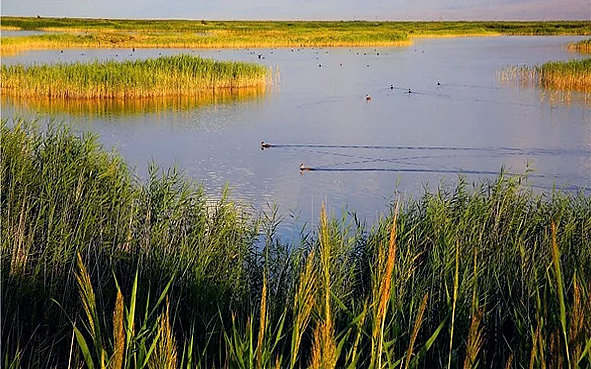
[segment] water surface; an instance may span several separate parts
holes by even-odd
[[[234,98],[212,98],[207,103],[127,104],[127,110],[118,104],[92,108],[73,104],[61,107],[56,103],[3,101],[2,116],[35,115],[45,121],[50,115],[69,123],[78,130],[96,132],[107,148],[116,148],[141,177],[145,178],[147,163],[152,160],[164,166],[175,165],[204,186],[213,198],[218,197],[225,184],[229,184],[233,197],[261,212],[270,204],[279,204],[282,215],[299,214],[299,225],[304,221],[316,222],[322,201],[337,215],[344,209],[355,211],[360,218],[371,221],[384,212],[394,196],[420,196],[426,187],[434,190],[443,182],[453,186],[461,172],[471,182],[494,177],[502,167],[509,173],[523,173],[528,168],[533,171],[528,181],[536,190],[547,191],[554,185],[572,191],[591,187],[591,121],[589,97],[579,93],[552,92],[501,81],[498,73],[506,66],[540,64],[550,60],[566,60],[583,56],[566,50],[567,43],[582,39],[577,37],[495,37],[478,38],[422,39],[407,48],[350,48],[183,50],[126,49],[33,51],[2,59],[3,63],[61,62],[143,58],[182,53],[196,54],[221,60],[236,60],[260,63],[278,70],[277,82],[265,91]],[[261,150],[260,142],[264,140],[277,146]],[[300,163],[317,170],[300,173]]]

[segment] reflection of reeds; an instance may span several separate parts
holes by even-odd
[[[51,115],[68,114],[83,117],[99,117],[108,115],[127,116],[153,113],[158,114],[169,112],[181,112],[204,106],[251,101],[261,97],[265,94],[267,88],[263,86],[249,87],[237,89],[223,89],[203,91],[195,95],[130,99],[67,99],[40,97],[18,97],[2,95],[0,99],[4,104],[26,107],[37,112],[41,112]]]
[[[27,66],[20,64],[9,66],[3,65],[1,85],[3,94],[21,97],[39,97],[77,99],[116,99],[147,98],[173,96],[193,96],[208,90],[231,89],[248,87],[265,86],[270,79],[270,71],[262,65],[239,62],[224,62],[188,55],[176,55],[144,60],[117,62],[113,61],[85,63],[42,65]]]
[[[591,92],[591,58],[587,59],[564,61],[556,61],[548,62],[540,66],[534,66],[508,67],[502,70],[501,79],[504,81],[513,81],[525,86],[539,86],[547,89],[566,90],[566,91],[573,90],[587,92]]]

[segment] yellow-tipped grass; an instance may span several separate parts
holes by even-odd
[[[263,285],[261,295],[260,311],[259,320],[259,327],[257,343],[256,352],[256,369],[262,369],[263,349],[265,334],[266,329],[268,324],[267,313],[267,277],[265,274],[263,281]]]
[[[587,368],[591,362],[591,222],[591,199],[584,193],[568,194],[558,191],[537,195],[518,179],[503,176],[469,189],[463,181],[452,192],[445,188],[404,204],[404,211],[380,221],[370,232],[357,223],[351,227],[329,220],[323,210],[319,233],[296,246],[270,238],[265,250],[259,246],[260,225],[270,219],[249,221],[226,197],[214,206],[207,202],[202,189],[170,172],[150,167],[147,183],[132,183],[128,169],[116,155],[107,155],[90,136],[78,137],[66,130],[50,127],[43,131],[29,127],[23,121],[1,122],[1,182],[3,309],[4,366],[63,367],[68,360],[72,367],[148,367],[150,361],[173,366],[173,338],[179,347],[176,363],[179,367],[306,367],[405,367],[506,367],[557,368],[569,366]],[[162,313],[169,292],[175,314]],[[92,263],[88,271],[75,255],[79,253]],[[73,343],[70,318],[76,321]],[[12,253],[28,252],[26,260]],[[27,246],[18,248],[19,236]]]
[[[167,298],[165,310],[160,315],[158,319],[157,330],[157,342],[153,353],[150,357],[148,363],[148,369],[177,369],[177,353],[176,342],[173,333],[170,320],[169,305],[168,299]]]
[[[323,306],[321,310],[321,317],[317,324],[314,335],[310,368],[317,369],[328,369],[335,368],[338,360],[337,349],[337,345],[334,331],[335,327],[331,309],[331,277],[330,272],[332,261],[332,243],[330,237],[327,217],[325,208],[323,203],[322,208],[320,222],[320,233],[319,237],[320,241],[320,266],[322,278]]]
[[[263,86],[269,82],[270,71],[264,66],[239,62],[222,62],[189,55],[178,55],[145,60],[118,62],[113,61],[85,63],[42,65],[25,66],[20,64],[9,66],[3,65],[1,85],[3,94],[19,97],[39,97],[69,99],[124,99],[198,95],[208,90],[229,89]]]
[[[122,369],[125,350],[125,341],[124,318],[124,300],[120,289],[118,287],[115,307],[113,313],[113,335],[114,339],[113,346],[113,354],[109,366],[112,369]]]
[[[390,232],[388,252],[386,256],[382,247],[378,248],[378,259],[377,263],[378,271],[372,288],[373,292],[374,303],[372,341],[372,348],[371,367],[382,368],[382,356],[385,337],[384,329],[392,287],[392,276],[397,249],[396,244],[396,227],[398,208],[397,203]]]
[[[591,53],[591,37],[590,39],[586,39],[575,43],[572,43],[568,45],[568,49],[572,51],[577,51],[583,53]]]
[[[2,29],[13,29],[41,30],[59,33],[21,37],[4,38],[0,49],[3,55],[29,49],[142,47],[147,48],[163,48],[167,47],[182,48],[263,47],[337,47],[374,46],[398,46],[410,44],[415,37],[440,37],[518,35],[591,35],[589,22],[580,21],[542,22],[357,22],[313,21],[220,21],[176,20],[150,20],[51,18],[2,17]]]
[[[291,344],[290,368],[295,368],[299,355],[299,350],[303,335],[309,324],[312,312],[315,306],[315,301],[317,289],[316,280],[316,271],[314,267],[314,257],[315,254],[314,249],[307,257],[303,272],[300,277],[293,304],[293,326]]]
[[[540,86],[544,88],[557,90],[591,92],[591,58],[581,60],[557,61],[548,62],[540,66],[511,67],[503,69],[502,76],[502,80],[514,81],[526,86]]]
[[[418,313],[413,329],[409,346],[407,352],[405,364],[405,369],[408,369],[410,364],[412,355],[414,350],[414,346],[416,341],[417,336],[423,322],[423,318],[425,310],[427,306],[428,298],[428,293],[424,295],[424,296],[419,309]]]

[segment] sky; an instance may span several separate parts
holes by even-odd
[[[166,18],[220,20],[378,20],[526,20],[591,20],[591,0],[1,0],[0,11],[2,15],[23,16],[115,18]]]

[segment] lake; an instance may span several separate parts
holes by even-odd
[[[212,199],[218,198],[227,183],[233,198],[257,212],[266,211],[274,203],[285,217],[282,233],[289,237],[305,222],[316,224],[322,202],[337,216],[348,210],[371,223],[399,196],[405,199],[420,196],[426,187],[434,192],[441,183],[453,186],[462,172],[469,183],[495,177],[502,167],[509,173],[522,173],[532,169],[528,182],[536,191],[549,191],[554,186],[570,191],[585,190],[588,194],[591,183],[591,102],[588,95],[544,90],[500,80],[500,72],[504,67],[584,57],[566,50],[566,44],[583,39],[579,37],[488,37],[466,38],[418,39],[410,48],[388,48],[224,49],[220,50],[138,49],[66,50],[32,51],[1,59],[4,64],[45,62],[139,59],[181,53],[190,53],[221,60],[237,60],[265,64],[275,71],[274,84],[264,91],[244,92],[238,95],[206,96],[204,100],[173,100],[96,104],[2,100],[2,116],[36,116],[43,123],[51,117],[66,122],[79,132],[94,131],[106,148],[118,151],[142,179],[146,177],[147,163],[152,161],[165,167],[175,165],[189,177],[202,184]],[[317,170],[300,173],[301,163]],[[261,141],[270,142],[274,147],[262,150]]]

